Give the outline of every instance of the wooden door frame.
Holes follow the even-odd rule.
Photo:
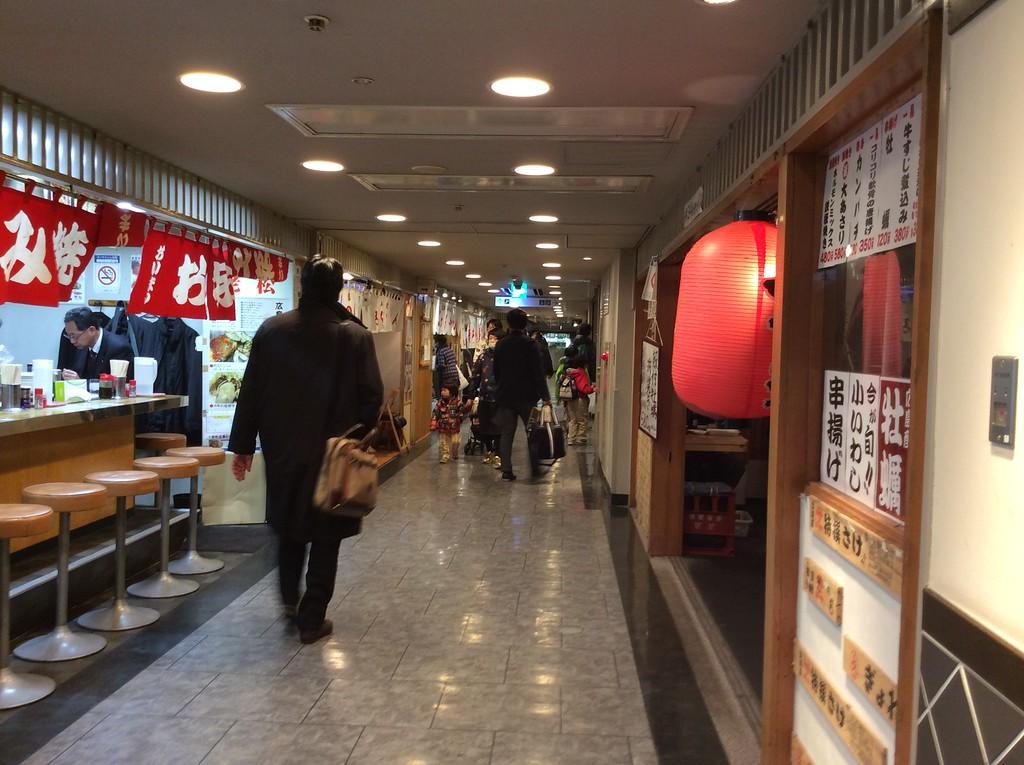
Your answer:
[[[816,273],[824,158],[829,148],[914,92],[923,93],[919,197],[919,229],[916,247],[911,374],[911,394],[918,414],[911,419],[911,441],[907,472],[908,495],[900,543],[904,553],[900,624],[898,684],[901,702],[897,710],[895,765],[910,764],[913,746],[920,602],[920,552],[930,333],[943,33],[942,9],[934,9],[856,77],[787,142],[780,161],[779,220],[776,291],[776,319],[773,355],[773,408],[770,439],[764,674],[762,705],[762,762],[766,765],[789,764],[795,700],[795,678],[792,666],[797,625],[801,497],[818,478],[819,467],[824,294]]]

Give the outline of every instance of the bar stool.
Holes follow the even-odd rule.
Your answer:
[[[43,533],[49,529],[53,512],[50,507],[40,505],[18,504],[0,504],[0,709],[9,709],[35,702],[49,695],[55,688],[55,683],[51,678],[32,674],[15,673],[10,668],[10,539],[28,537]]]
[[[160,480],[159,500],[161,519],[161,553],[160,571],[152,576],[128,587],[128,593],[136,597],[149,598],[166,598],[183,596],[200,588],[197,582],[174,577],[168,572],[170,535],[170,483],[172,479],[183,478],[191,478],[198,474],[199,462],[191,458],[169,457],[149,457],[134,460],[134,466],[137,470],[150,471],[157,474]]]
[[[117,509],[115,520],[115,582],[114,599],[111,605],[99,608],[80,616],[77,621],[80,626],[93,630],[106,631],[121,631],[135,629],[151,624],[159,619],[159,612],[153,609],[129,604],[126,600],[126,561],[127,557],[126,540],[127,525],[126,498],[159,492],[159,476],[151,471],[118,470],[92,473],[85,476],[85,481],[104,486],[109,495],[116,497]]]
[[[225,565],[221,560],[202,557],[197,550],[198,514],[198,489],[199,473],[191,478],[190,495],[189,538],[189,550],[182,556],[170,562],[169,570],[172,574],[185,575],[205,574],[222,569]],[[192,458],[199,462],[200,469],[225,463],[225,452],[218,448],[198,446],[168,449],[165,453],[168,457]]]
[[[155,456],[161,455],[167,450],[173,448],[181,448],[186,446],[187,440],[185,434],[154,432],[135,434],[135,446],[137,450],[150,453]]]
[[[102,508],[107,498],[106,488],[95,484],[69,482],[38,484],[23,489],[22,497],[26,503],[48,505],[59,515],[57,578],[57,607],[55,628],[49,633],[21,644],[14,652],[16,656],[27,661],[46,662],[59,662],[85,657],[101,651],[107,644],[106,639],[99,635],[72,632],[67,624],[69,579],[70,535],[70,514]]]

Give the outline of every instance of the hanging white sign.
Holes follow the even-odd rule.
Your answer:
[[[917,235],[918,183],[921,130],[921,96],[917,96],[891,113],[831,156],[827,165],[822,210],[819,268],[827,268],[850,260],[914,243]]]

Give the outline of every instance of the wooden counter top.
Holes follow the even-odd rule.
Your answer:
[[[38,410],[34,409],[17,412],[0,412],[0,438],[61,428],[108,419],[182,408],[188,405],[188,396],[167,395],[116,400],[96,400],[86,403],[59,405]]]

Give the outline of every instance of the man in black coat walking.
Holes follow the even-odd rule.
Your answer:
[[[496,403],[498,408],[497,421],[501,428],[499,448],[503,480],[515,480],[511,458],[513,441],[519,420],[527,424],[533,408],[539,398],[550,406],[550,397],[536,344],[525,335],[528,319],[526,313],[519,309],[514,309],[507,314],[508,334],[499,341],[495,349],[494,364],[494,373],[497,383]],[[532,473],[536,474],[536,466],[531,465]]]
[[[311,643],[331,633],[332,623],[324,617],[334,589],[341,539],[360,533],[360,521],[330,517],[313,509],[312,498],[328,438],[340,435],[356,424],[374,427],[383,398],[382,383],[371,334],[337,302],[343,283],[343,267],[337,260],[316,257],[306,263],[300,276],[302,294],[298,309],[267,319],[256,333],[237,404],[228,448],[236,454],[232,467],[236,479],[243,480],[251,465],[258,434],[266,464],[268,517],[279,539],[279,567],[281,598],[287,613],[294,614],[302,642]],[[309,544],[305,594],[299,599],[299,583]]]

